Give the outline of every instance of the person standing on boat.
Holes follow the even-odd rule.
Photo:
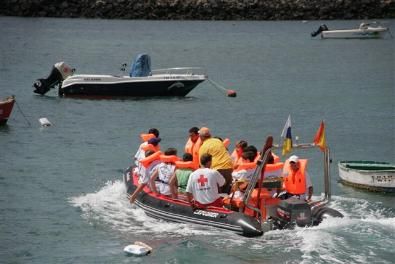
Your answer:
[[[199,129],[198,127],[193,127],[189,129],[189,136],[188,140],[185,145],[185,153],[187,153],[191,154],[193,158],[193,162],[195,163],[198,168],[199,166],[199,149],[202,143],[198,133]]]
[[[129,196],[130,204],[134,202],[137,196],[144,188],[149,183],[151,175],[161,161],[159,159],[160,152],[155,152],[152,150],[147,150],[145,153],[145,158],[140,161],[139,164],[137,172],[139,177],[138,181],[138,185],[136,189],[130,197]],[[133,181],[133,178],[129,179]]]
[[[144,146],[151,144],[158,147],[159,150],[159,145],[158,145],[160,141],[159,134],[159,130],[155,128],[150,128],[147,134],[143,133],[140,136],[143,143],[141,143],[135,155],[134,156],[134,161],[136,166],[140,165],[138,164],[141,159],[145,158],[145,155]],[[151,140],[151,143],[147,141]],[[157,140],[153,139],[156,138]]]
[[[191,203],[192,208],[204,208],[208,206],[213,206],[222,207],[223,203],[218,191],[219,187],[223,186],[225,184],[225,180],[223,176],[217,171],[210,168],[212,164],[212,156],[206,153],[202,155],[200,161],[202,167],[191,173],[189,177],[188,183],[186,189],[187,200]]]
[[[163,155],[160,156],[161,163],[156,167],[156,169],[151,176],[150,183],[151,181],[151,188],[154,193],[158,193],[164,195],[171,196],[175,198],[177,194],[174,186],[170,185],[170,180],[175,173],[176,167],[175,162],[180,159],[177,156],[177,150],[174,148],[168,148]]]
[[[210,154],[212,157],[212,164],[211,168],[218,171],[225,179],[225,184],[220,188],[220,192],[229,194],[231,189],[232,179],[233,163],[231,158],[226,148],[221,140],[217,138],[212,138],[209,128],[205,127],[201,127],[199,131],[199,135],[202,142],[202,144],[199,150],[200,161],[204,154]]]
[[[308,159],[299,159],[299,156],[293,155],[285,162],[283,170],[284,184],[285,191],[287,192],[288,196],[294,196],[302,200],[310,201],[313,193],[313,187],[308,173],[307,172],[307,167]]]

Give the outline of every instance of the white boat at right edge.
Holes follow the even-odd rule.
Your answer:
[[[387,33],[391,35],[388,27],[384,27],[376,22],[371,23],[361,23],[359,28],[353,29],[347,29],[331,30],[324,24],[320,26],[317,30],[311,33],[312,38],[319,35],[324,39],[353,39],[380,38],[384,37]]]
[[[339,171],[339,175],[341,182],[347,185],[360,188],[365,189],[372,191],[385,192],[395,192],[395,164],[385,162],[365,161],[340,161],[338,165]]]

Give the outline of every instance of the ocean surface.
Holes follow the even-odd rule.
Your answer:
[[[363,21],[244,21],[139,21],[0,17],[0,98],[15,94],[17,103],[7,126],[0,128],[0,263],[7,263],[321,263],[395,263],[395,195],[366,192],[339,184],[337,163],[341,160],[371,160],[395,162],[395,73],[394,58],[395,40],[389,36],[375,40],[330,40],[312,39],[309,33],[325,22],[329,28],[355,28]],[[140,209],[127,201],[121,173],[132,163],[132,157],[140,144],[139,134],[154,126],[160,130],[162,148],[176,147],[181,155],[190,126],[208,126],[215,136],[231,139],[231,150],[237,140],[244,139],[261,149],[267,135],[273,135],[277,143],[288,115],[292,118],[292,134],[302,142],[311,142],[321,120],[325,120],[327,141],[331,151],[331,166],[332,207],[346,215],[343,219],[327,219],[317,227],[269,232],[258,238],[245,238],[226,231],[194,225],[169,223],[150,218]],[[206,82],[199,85],[186,98],[166,98],[102,100],[59,98],[55,89],[44,96],[34,95],[32,85],[37,78],[46,77],[56,62],[64,61],[81,73],[119,74],[120,65],[125,62],[130,63],[138,53],[150,53],[153,68],[197,66],[205,68],[210,79],[238,93],[237,98],[229,98],[223,90]],[[318,199],[323,194],[322,157],[318,150],[294,153],[310,159],[309,170],[314,186],[314,198]],[[142,241],[154,247],[153,253],[145,257],[127,257],[122,248],[136,241]],[[37,120],[43,116],[54,125],[43,129]],[[395,20],[382,20],[385,25],[395,30]]]

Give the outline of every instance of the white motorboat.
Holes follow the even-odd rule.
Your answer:
[[[149,55],[145,54],[141,54],[136,57],[128,76],[89,74],[74,74],[74,70],[69,66],[63,62],[59,62],[54,65],[50,75],[45,79],[37,79],[33,86],[35,88],[34,92],[42,95],[48,92],[52,88],[58,87],[58,92],[60,96],[79,96],[118,97],[122,96],[141,97],[164,96],[185,96],[200,83],[204,81],[208,78],[203,68],[194,67],[176,68],[171,68],[155,70],[151,70],[151,61]],[[124,64],[122,70],[125,70],[126,64]]]
[[[395,192],[395,164],[391,164],[386,162],[364,161],[340,161],[338,165],[339,171],[339,176],[341,180],[344,184],[353,186],[373,191],[391,192]]]
[[[376,22],[371,23],[361,23],[359,28],[353,29],[347,29],[331,30],[324,24],[319,27],[316,31],[311,33],[311,36],[314,37],[320,35],[322,39],[352,39],[356,38],[360,39],[371,38],[382,38],[385,34],[390,33],[388,28],[382,26]]]

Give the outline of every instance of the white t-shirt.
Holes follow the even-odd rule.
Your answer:
[[[156,187],[159,193],[165,195],[171,195],[170,187],[168,183],[172,175],[174,174],[176,167],[174,164],[161,162],[156,168],[158,169],[158,174],[155,184],[156,182]]]
[[[146,142],[142,143],[139,147],[139,148],[134,156],[135,161],[134,161],[136,166],[139,166],[139,161],[144,158],[145,158],[145,152],[142,148],[143,146],[148,145],[148,142]]]
[[[237,171],[232,172],[232,177],[234,181],[240,180],[245,179],[243,180],[251,181],[253,174],[254,176],[255,168],[251,169],[245,169]]]
[[[196,201],[202,204],[208,204],[213,202],[220,197],[218,191],[218,186],[222,187],[225,183],[225,179],[218,171],[207,168],[200,168],[195,171],[190,175],[186,189],[186,193],[187,192],[191,193]]]
[[[141,164],[140,163],[138,168],[139,182],[141,184],[147,184],[149,181],[152,174],[155,170],[156,169],[158,164],[160,164],[160,160],[155,160],[146,168]]]

